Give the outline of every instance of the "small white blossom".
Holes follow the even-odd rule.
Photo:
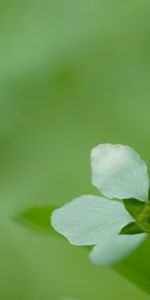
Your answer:
[[[130,198],[134,198],[144,202],[148,202],[148,195],[149,183],[146,164],[142,161],[137,153],[130,147],[121,145],[103,144],[94,148],[91,153],[92,179],[93,185],[97,187],[102,196],[85,195],[73,200],[69,203],[58,209],[53,212],[51,221],[54,228],[68,239],[71,244],[76,245],[95,245],[90,256],[94,263],[100,265],[109,265],[114,264],[136,248],[145,238],[147,234],[146,233],[134,234],[131,235],[127,234],[119,234],[122,228],[135,220],[132,217],[125,208],[122,200]]]

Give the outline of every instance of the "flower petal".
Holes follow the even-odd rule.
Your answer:
[[[100,244],[95,246],[92,251],[90,257],[93,263],[97,265],[105,266],[108,265],[112,265],[116,263],[126,256],[131,252],[137,248],[144,240],[147,236],[147,234],[145,233],[140,233],[142,234],[128,235],[115,235],[109,239],[103,239]]]
[[[130,222],[134,220],[125,209],[123,204],[117,201],[111,201],[103,197],[92,196],[90,195],[86,195],[75,199],[71,202],[60,208],[56,210],[52,213],[52,225],[55,229],[57,231],[68,239],[71,244],[78,245],[94,245],[98,243],[105,237],[108,238],[115,234],[119,233],[122,228]]]
[[[144,201],[148,201],[148,194],[149,182],[148,178],[147,169],[145,162],[141,160],[138,154],[131,148],[127,146],[119,145],[106,144],[102,144],[94,148],[91,153],[92,175],[92,181],[93,185],[97,187],[103,195],[109,198],[117,198],[121,199],[134,198]]]

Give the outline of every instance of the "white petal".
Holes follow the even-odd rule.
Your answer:
[[[105,237],[112,237],[110,235],[119,233],[121,229],[131,221],[134,220],[125,209],[122,203],[115,201],[110,201],[103,197],[92,196],[90,195],[86,195],[75,199],[71,202],[60,208],[54,211],[52,215],[52,225],[55,229],[57,231],[68,239],[71,244],[78,245],[95,245]]]
[[[141,160],[138,154],[131,148],[127,146],[119,145],[106,144],[102,144],[94,148],[91,153],[92,175],[92,181],[93,185],[97,187],[103,195],[109,198],[117,198],[121,199],[134,198],[144,201],[148,201],[148,194],[149,182],[148,178],[147,169],[145,162]]]
[[[147,234],[145,233],[140,233],[142,234],[128,235],[116,235],[112,237],[109,239],[103,239],[100,244],[94,247],[92,251],[90,256],[93,263],[97,265],[105,266],[108,265],[112,265],[116,263],[126,256],[131,252],[137,248],[144,240],[147,236]]]

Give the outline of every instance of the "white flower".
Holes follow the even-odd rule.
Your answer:
[[[84,245],[95,245],[90,256],[94,263],[100,265],[109,265],[114,264],[136,248],[145,238],[147,234],[145,233],[133,234],[119,234],[122,228],[135,220],[133,218],[126,209],[122,200],[130,198],[138,199],[143,202],[148,202],[148,195],[149,183],[146,164],[142,161],[137,153],[130,147],[121,145],[103,144],[94,148],[91,153],[92,177],[92,184],[97,187],[103,196],[85,195],[75,199],[61,208],[57,209],[53,212],[51,221],[54,228],[68,239],[71,244],[79,246]]]

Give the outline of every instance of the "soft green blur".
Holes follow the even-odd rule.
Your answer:
[[[150,145],[149,135],[150,121],[149,113],[150,109],[150,24],[149,20],[150,10],[150,1],[124,1],[54,0],[22,0],[6,1],[2,0],[0,12],[0,145],[0,177],[1,181],[0,196],[0,217],[1,235],[0,258],[1,273],[0,288],[0,299],[9,300],[54,300],[71,297],[79,300],[120,299],[138,299],[147,300],[147,296],[111,269],[103,269],[92,266],[88,259],[88,253],[82,249],[70,246],[67,241],[53,237],[50,233],[24,226],[15,221],[15,217],[27,208],[50,205],[59,206],[77,196],[88,193],[98,193],[91,185],[89,153],[93,146],[104,142],[127,144],[135,148],[150,167],[150,157],[149,153]]]

